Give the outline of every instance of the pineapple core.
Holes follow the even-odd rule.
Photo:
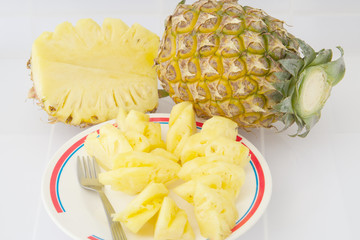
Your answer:
[[[45,32],[36,39],[32,47],[31,64],[32,77],[34,85],[32,91],[42,107],[55,121],[60,121],[74,125],[89,125],[116,118],[120,106],[128,110],[134,109],[141,112],[152,111],[157,107],[158,101],[156,73],[153,64],[159,47],[159,37],[137,23],[129,27],[121,20],[108,18],[104,20],[102,27],[90,19],[83,19],[78,21],[75,26],[67,21],[57,26],[54,32]]]

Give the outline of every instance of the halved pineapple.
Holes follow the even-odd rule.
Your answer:
[[[125,210],[121,212],[114,215],[114,221],[121,221],[128,229],[134,233],[136,233],[143,227],[145,223],[157,213],[161,206],[163,199],[168,193],[167,188],[161,183],[150,183],[140,194],[136,196],[134,200],[127,206]]]
[[[209,187],[201,183],[196,184],[196,189],[194,197],[194,209],[196,218],[199,225],[201,234],[203,236],[212,240],[224,240],[231,232],[231,230],[234,226],[238,217],[238,213],[233,198],[225,193],[221,193],[217,190]]]
[[[113,168],[114,160],[117,154],[132,151],[133,149],[125,137],[122,132],[112,125],[110,124],[106,124],[101,126],[99,130],[99,135],[95,132],[88,135],[84,143],[86,151],[90,156],[94,156],[96,160],[101,167],[106,170],[110,170]]]
[[[189,137],[196,132],[195,112],[191,103],[189,102],[182,102],[182,103],[175,105],[171,111],[170,115],[169,124],[169,129],[167,133],[166,142],[166,147],[168,151],[169,151],[178,157],[180,156],[184,145],[188,137]]]
[[[140,192],[151,182],[152,178],[151,172],[155,169],[151,167],[132,167],[128,168],[121,168],[110,171],[99,173],[99,181],[104,185],[110,185],[112,190],[121,191],[127,194],[132,195],[136,194]]]
[[[237,123],[227,118],[219,116],[213,116],[213,117],[205,121],[202,127],[202,128],[201,132],[207,135],[213,136],[215,137],[220,136],[228,138],[235,141],[238,133],[237,129],[238,127]]]
[[[74,27],[70,22],[65,22],[57,26],[54,32],[45,32],[38,37],[33,44],[30,64],[33,83],[32,95],[53,120],[65,122],[74,125],[87,125],[102,122],[116,117],[120,106],[128,110],[133,109],[143,112],[155,109],[158,103],[157,80],[155,68],[153,68],[153,60],[158,52],[159,40],[158,36],[138,24],[134,24],[129,28],[125,23],[118,19],[106,18],[101,27],[91,19],[81,19]]]
[[[174,200],[169,197],[164,197],[162,204],[157,220],[155,228],[154,239],[155,240],[194,240],[195,236],[193,231],[188,221],[187,215],[185,211],[179,208],[176,204]]]

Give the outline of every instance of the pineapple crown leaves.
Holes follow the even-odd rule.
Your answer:
[[[280,81],[273,86],[283,95],[282,101],[274,107],[274,110],[283,114],[282,120],[284,127],[280,132],[289,128],[292,124],[296,123],[298,127],[297,133],[289,136],[295,136],[306,137],[314,125],[319,121],[321,114],[321,110],[330,94],[331,88],[341,81],[345,73],[344,52],[341,47],[337,47],[342,55],[336,60],[332,62],[332,50],[328,49],[323,49],[317,52],[302,40],[297,39],[303,56],[292,55],[284,59],[278,61],[285,71],[275,74]],[[313,102],[308,106],[304,106],[304,100],[305,96],[310,97],[302,92],[311,89],[311,94],[318,96],[320,100]],[[321,89],[308,88],[303,87],[305,82],[307,86],[312,86],[313,81],[324,81]],[[321,77],[319,80],[319,73]]]

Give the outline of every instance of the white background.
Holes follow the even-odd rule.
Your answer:
[[[271,0],[253,1],[239,1],[243,5],[248,5],[261,8],[271,15],[287,22],[289,31],[298,37],[305,40],[317,50],[324,48],[335,48],[338,44],[344,48],[347,71],[344,79],[333,90],[331,96],[322,112],[322,118],[306,138],[292,138],[287,135],[293,132],[277,133],[272,130],[256,130],[250,133],[240,132],[260,150],[267,160],[273,177],[273,195],[267,211],[254,227],[242,236],[241,240],[278,240],[359,239],[358,229],[360,209],[359,205],[360,163],[359,149],[360,141],[359,121],[360,117],[360,26],[360,1],[354,0]],[[51,157],[60,146],[82,129],[59,124],[47,124],[47,115],[31,100],[27,100],[27,93],[32,84],[25,64],[31,53],[32,42],[44,31],[52,31],[56,25],[64,21],[69,21],[73,23],[82,18],[92,18],[101,23],[106,16],[120,18],[130,25],[136,21],[161,36],[165,18],[172,12],[179,0],[61,0],[57,1],[41,0],[28,0],[0,1],[0,122],[1,172],[0,222],[2,239],[70,240],[51,220],[43,206],[40,195],[42,175]],[[173,103],[169,98],[160,102],[158,112],[169,112]]]

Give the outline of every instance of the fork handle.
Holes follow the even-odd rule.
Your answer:
[[[120,223],[116,221],[113,221],[112,216],[115,212],[110,202],[107,197],[103,191],[98,191],[99,194],[103,204],[106,214],[107,218],[111,231],[112,236],[114,240],[125,240],[127,239]]]

